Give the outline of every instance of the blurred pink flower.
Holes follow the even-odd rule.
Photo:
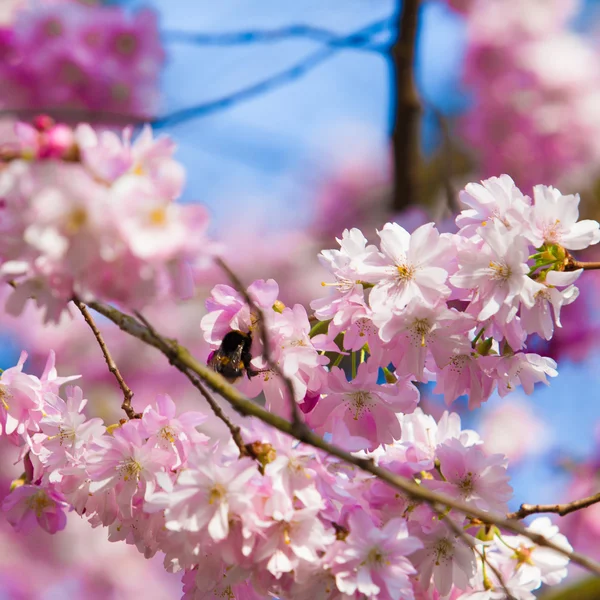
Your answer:
[[[481,433],[486,450],[491,453],[497,453],[505,455],[511,464],[516,463],[529,455],[538,453],[547,448],[549,434],[546,425],[533,409],[533,405],[523,396],[507,398],[496,406],[484,412],[482,416]]]
[[[15,14],[15,19],[0,41],[0,52],[8,58],[1,63],[0,72],[5,83],[0,93],[0,108],[42,108],[57,107],[84,108],[106,113],[150,116],[156,111],[158,99],[158,76],[164,60],[164,52],[160,42],[155,14],[147,9],[131,15],[121,8],[71,2],[53,2],[22,7]]]
[[[66,516],[64,510],[69,506],[61,496],[53,491],[51,487],[42,488],[34,485],[22,485],[14,489],[4,500],[2,504],[2,509],[6,514],[6,518],[17,531],[30,531],[36,522],[43,529],[49,533],[55,533],[63,529],[66,524]]]

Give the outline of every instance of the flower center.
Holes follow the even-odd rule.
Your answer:
[[[407,282],[413,279],[415,273],[415,269],[413,265],[401,264],[396,266],[398,274],[398,279],[402,282]]]
[[[553,224],[547,224],[543,229],[543,234],[545,242],[554,243],[558,243],[560,240],[560,232],[558,231],[560,223],[560,219],[556,219]]]
[[[70,429],[62,427],[64,426],[59,426],[58,431],[59,443],[61,447],[65,441],[74,442],[76,437],[75,432],[72,428]]]
[[[7,412],[10,408],[10,407],[6,399],[11,397],[10,393],[4,385],[0,385],[0,404]]]
[[[355,281],[346,278],[338,275],[336,275],[337,281],[333,283],[321,282],[321,286],[326,287],[336,287],[339,292],[345,293],[351,291],[354,287],[356,283]]]
[[[443,538],[438,540],[433,549],[435,554],[436,566],[439,566],[441,561],[449,559],[453,554],[453,544],[447,538]]]
[[[86,224],[88,217],[87,213],[84,208],[78,207],[73,210],[70,214],[67,220],[66,225],[66,230],[67,234],[72,235],[77,234],[82,227]]]
[[[386,561],[385,556],[382,550],[377,547],[375,547],[370,550],[368,554],[365,562],[370,565],[375,566],[381,566],[385,564],[389,564],[389,561]]]
[[[50,499],[44,490],[40,490],[37,492],[27,500],[27,505],[29,509],[34,511],[37,517],[41,517],[43,510],[54,505],[54,501]]]
[[[151,225],[156,226],[163,226],[167,223],[166,207],[160,207],[152,210],[149,214],[149,218]]]
[[[286,522],[283,528],[283,534],[284,542],[287,546],[291,544],[290,529],[290,524]]]
[[[524,564],[533,565],[532,554],[535,547],[526,547],[522,545],[517,549],[516,548],[515,553],[513,556],[517,561],[517,568]]]
[[[225,487],[221,484],[215,484],[211,489],[209,493],[209,504],[212,504],[216,502],[220,502],[225,495],[226,495],[226,491]]]
[[[363,391],[359,391],[346,394],[348,400],[347,403],[349,409],[354,412],[354,420],[358,420],[364,413],[370,411],[370,407],[374,404],[372,396],[369,392]]]
[[[458,488],[461,492],[463,496],[467,497],[467,496],[471,495],[474,490],[474,477],[472,472],[468,472],[467,475],[458,482]]]
[[[463,354],[460,355],[456,355],[451,358],[449,362],[450,370],[457,373],[461,373],[463,370],[470,356]]]
[[[123,462],[119,470],[122,476],[124,481],[128,481],[130,479],[139,480],[139,475],[142,471],[142,467],[140,463],[131,457],[125,462]]]
[[[176,438],[174,432],[169,426],[164,426],[159,432],[159,437],[168,442],[171,444],[175,444]]]
[[[430,334],[432,327],[430,323],[427,319],[415,319],[411,327],[413,340],[419,343],[422,347],[426,347],[426,337]]]
[[[355,324],[358,330],[359,337],[364,337],[369,334],[373,332],[373,325],[371,320],[363,317],[356,320]]]
[[[137,46],[137,41],[136,37],[132,34],[128,33],[124,33],[119,35],[115,41],[115,48],[118,53],[126,56],[132,54],[136,50]]]
[[[507,281],[512,275],[512,269],[508,265],[491,261],[489,265],[490,269],[493,271],[492,275],[492,279],[503,283]]]

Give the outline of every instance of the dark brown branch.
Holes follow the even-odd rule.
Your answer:
[[[199,377],[212,389],[226,399],[237,412],[244,416],[257,418],[276,429],[361,469],[384,481],[410,498],[428,503],[437,511],[442,510],[446,507],[456,510],[485,524],[491,524],[526,537],[539,546],[547,547],[567,557],[573,562],[600,576],[600,564],[579,553],[571,551],[540,534],[530,531],[521,523],[498,514],[489,513],[469,504],[421,486],[410,480],[377,466],[371,459],[360,458],[327,442],[307,428],[298,431],[294,424],[266,410],[245,396],[218,373],[195,359],[186,348],[173,341],[168,342],[133,318],[106,304],[96,301],[88,303],[90,307],[114,322],[120,329],[163,352],[171,364],[184,373],[190,371]]]
[[[94,334],[102,352],[109,370],[114,376],[123,393],[124,400],[121,406],[129,419],[141,418],[140,414],[135,412],[132,406],[131,401],[134,394],[124,380],[105,343],[101,333],[97,327],[85,304],[75,297],[73,301],[83,316],[86,322]]]
[[[588,507],[595,504],[600,503],[600,492],[594,495],[567,503],[559,504],[547,504],[543,505],[521,504],[519,510],[508,515],[509,518],[516,519],[522,519],[530,515],[540,513],[554,513],[563,516]]]
[[[600,262],[581,262],[574,259],[573,257],[569,256],[566,261],[564,271],[573,271],[581,269],[588,270],[596,270],[600,269]]]
[[[292,421],[296,427],[301,428],[304,426],[296,400],[293,386],[291,379],[285,375],[279,365],[272,359],[271,346],[264,313],[249,295],[245,287],[237,276],[222,259],[217,258],[216,262],[225,272],[238,292],[241,293],[249,307],[258,314],[258,322],[264,353],[264,357],[269,369],[278,375],[285,383],[291,414]]]
[[[241,435],[240,427],[233,424],[225,414],[221,407],[208,391],[199,378],[187,369],[182,371],[183,373],[205,398],[214,414],[227,426],[235,443],[239,450],[241,456],[248,456],[252,454],[251,450],[244,442]],[[140,312],[135,312],[136,316],[148,330],[153,337],[163,353],[168,356],[174,352],[171,341],[158,334],[154,328],[144,316]]]
[[[402,9],[399,14],[397,39],[391,49],[391,58],[393,63],[395,99],[395,112],[392,138],[394,175],[392,193],[392,210],[400,211],[411,205],[416,204],[417,170],[418,162],[418,120],[420,105],[414,81],[413,70],[418,23],[419,0],[402,0]]]

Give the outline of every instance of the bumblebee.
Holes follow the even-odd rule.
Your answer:
[[[215,352],[209,361],[209,365],[212,369],[221,374],[224,378],[233,383],[243,377],[244,373],[250,378],[256,376],[260,371],[254,369],[251,364],[252,357],[251,353],[252,339],[251,333],[246,333],[236,330],[227,333],[224,337],[220,346]]]

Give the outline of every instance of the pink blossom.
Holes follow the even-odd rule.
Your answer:
[[[548,449],[549,437],[546,423],[535,412],[532,404],[524,397],[517,396],[506,399],[490,410],[485,412],[482,417],[481,428],[482,437],[486,450],[492,453],[501,453],[507,457],[511,465],[516,463],[527,457],[538,454]],[[506,435],[509,430],[511,435]]]
[[[502,175],[498,177],[492,177],[479,183],[469,183],[460,193],[460,201],[471,208],[462,211],[456,218],[456,224],[460,228],[458,234],[466,238],[477,238],[481,227],[485,227],[495,222],[499,222],[508,229],[522,230],[530,212],[531,199],[523,195],[508,175]]]
[[[299,567],[304,562],[315,563],[318,559],[320,554],[334,539],[333,533],[318,518],[318,514],[322,501],[319,493],[314,493],[308,506],[295,509],[290,507],[282,514],[275,513],[272,518],[272,525],[265,531],[264,538],[255,550],[254,559],[258,561],[266,561],[266,569],[277,579]],[[308,494],[302,494],[301,498],[307,498]]]
[[[438,422],[430,415],[425,415],[421,409],[417,408],[414,413],[401,416],[402,435],[398,446],[405,451],[405,463],[412,468],[415,472],[433,469],[437,450],[439,446],[449,440],[456,439],[460,441],[461,446],[465,447],[480,443],[480,438],[476,432],[468,430],[461,430],[461,422],[458,414],[445,411]]]
[[[209,454],[199,451],[189,466],[179,474],[172,490],[157,493],[147,498],[147,505],[152,511],[165,509],[165,525],[169,530],[195,532],[206,531],[213,541],[218,542],[224,540],[229,535],[229,521],[235,518],[244,518],[246,512],[251,509],[251,497],[249,493],[248,483],[251,478],[257,475],[256,465],[249,459],[242,459],[230,465],[222,466],[207,460]]]
[[[437,371],[435,394],[444,394],[444,400],[448,406],[462,395],[467,395],[469,399],[469,410],[479,407],[483,402],[487,401],[495,389],[496,381],[484,368],[479,354],[471,349],[467,341],[462,352],[453,355],[445,366]]]
[[[327,297],[311,301],[311,307],[315,312],[315,316],[321,320],[335,318],[344,308],[347,302],[363,298],[363,289],[358,270],[362,260],[377,251],[375,246],[367,244],[367,240],[359,229],[344,230],[341,239],[336,238],[341,248],[340,250],[323,250],[318,257],[321,264],[335,276],[335,283],[321,283],[325,287],[334,287],[334,295]]]
[[[382,312],[390,308],[402,309],[414,299],[421,300],[424,304],[433,305],[451,292],[445,284],[452,255],[453,247],[448,238],[440,235],[432,223],[421,226],[411,234],[396,223],[387,223],[378,234],[381,240],[381,253],[372,251],[360,261],[359,273],[364,280],[375,284],[370,293],[369,302],[375,312]]]
[[[446,441],[436,449],[436,456],[440,464],[440,468],[445,480],[440,482],[426,480],[424,485],[474,504],[482,510],[494,510],[500,512],[507,512],[507,502],[512,495],[512,488],[508,483],[509,477],[507,473],[505,458],[501,455],[487,455],[480,445],[464,446],[458,439],[454,438]]]
[[[526,394],[532,394],[536,383],[542,383],[549,385],[547,376],[554,377],[558,375],[556,362],[550,358],[544,357],[537,354],[521,352],[500,357],[492,356],[481,358],[485,368],[497,379],[498,392],[501,397],[505,396],[521,384]]]
[[[80,458],[83,451],[92,442],[99,439],[106,431],[102,419],[94,418],[88,420],[82,412],[87,403],[80,388],[76,387],[67,389],[67,402],[57,396],[53,397],[45,406],[45,414],[40,423],[41,434],[34,435],[34,441],[41,446],[39,454],[40,459],[48,471],[53,471],[68,464],[76,458]],[[58,481],[62,476],[51,472],[49,481]]]
[[[535,303],[535,293],[541,286],[528,277],[529,268],[526,262],[529,254],[527,244],[523,237],[511,230],[507,230],[504,226],[491,224],[478,229],[484,244],[458,250],[459,270],[449,279],[455,287],[475,290],[475,310],[477,319],[483,321],[497,313],[504,304],[509,305],[519,302],[530,307]]]
[[[529,334],[537,333],[541,337],[547,340],[551,339],[554,333],[555,325],[561,328],[560,314],[562,307],[570,304],[578,298],[579,294],[579,289],[572,285],[563,290],[559,290],[550,283],[555,280],[555,276],[565,275],[555,271],[549,271],[546,280],[546,285],[541,289],[535,293],[535,303],[533,307],[522,306],[521,311],[521,322],[525,331]]]
[[[201,325],[206,341],[212,344],[219,344],[227,332],[237,330],[245,332],[250,332],[255,328],[257,315],[251,315],[250,309],[245,302],[241,294],[228,285],[220,284],[213,287],[210,295],[205,302],[208,313],[201,319]],[[257,280],[249,286],[247,292],[256,304],[264,311],[270,313],[279,293],[279,285],[272,279],[266,280]]]
[[[154,492],[157,486],[167,489],[171,489],[171,480],[165,470],[170,461],[170,452],[156,448],[152,441],[144,441],[136,421],[129,421],[113,432],[112,436],[105,436],[97,442],[97,449],[90,451],[87,457],[88,471],[91,480],[90,491],[95,496],[113,490],[121,513],[125,518],[131,518],[134,497],[148,496]],[[111,522],[104,522],[105,526]]]
[[[176,405],[168,394],[157,395],[155,407],[148,405],[142,415],[142,422],[146,435],[159,447],[172,453],[173,459],[172,469],[184,463],[193,446],[203,442],[205,437],[197,431],[196,427],[207,421],[208,417],[201,413],[193,411],[187,412],[176,417]]]
[[[4,370],[0,376],[0,434],[10,435],[14,432],[22,436],[29,429],[37,430],[39,421],[42,417],[42,396],[43,390],[41,382],[36,377],[23,373],[23,367],[27,357],[27,352],[22,352],[16,366]]]
[[[19,11],[12,27],[6,50],[13,58],[2,65],[2,74],[7,83],[0,98],[0,105],[7,107],[18,105],[22,107],[82,107],[116,113],[151,115],[156,108],[158,76],[164,57],[158,34],[155,14],[146,10],[133,15],[118,7],[86,6],[81,3],[69,2],[33,7]]]
[[[418,301],[414,301],[404,310],[391,313],[387,315],[375,315],[373,321],[378,326],[381,339],[385,342],[391,342],[393,351],[389,355],[398,373],[413,375],[418,381],[425,381],[424,369],[428,353],[432,354],[438,366],[447,364],[451,357],[457,354],[464,345],[463,335],[473,327],[473,321],[470,316],[454,309],[448,309],[444,302],[432,307]]]
[[[68,505],[61,496],[50,487],[46,488],[30,485],[22,485],[14,489],[4,500],[2,504],[2,509],[6,514],[6,518],[17,531],[30,531],[36,522],[42,529],[52,534],[65,528],[66,521],[65,509]]]
[[[524,536],[502,536],[506,545],[501,544],[497,545],[501,553],[512,560],[515,568],[521,570],[531,579],[535,578],[539,581],[538,586],[542,583],[553,585],[560,583],[567,575],[568,558],[554,550],[538,546],[528,538]],[[560,533],[558,527],[552,523],[548,517],[538,517],[526,529],[533,533],[539,534],[570,552],[572,548],[565,536]]]
[[[423,544],[423,548],[415,551],[411,556],[411,560],[419,574],[419,580],[424,588],[433,583],[440,596],[445,596],[449,594],[453,585],[457,588],[463,590],[467,589],[470,580],[476,573],[476,563],[474,551],[452,532],[446,523],[440,522],[429,532],[424,534],[415,526],[415,532]],[[473,544],[477,543],[475,539],[465,534]],[[457,527],[462,527],[462,523],[456,523]]]
[[[409,536],[405,522],[401,519],[392,519],[380,529],[375,527],[369,516],[362,512],[355,512],[349,517],[350,534],[333,560],[332,570],[335,575],[338,589],[345,594],[352,595],[356,593],[363,594],[368,598],[378,598],[382,600],[408,600],[413,598],[412,587],[408,577],[416,572],[407,557],[423,546],[418,538]]]
[[[335,425],[339,420],[343,421],[351,435],[364,437],[369,441],[371,449],[382,443],[389,443],[400,438],[400,425],[395,413],[401,412],[408,413],[413,411],[419,400],[418,390],[407,380],[401,380],[394,384],[377,385],[378,371],[371,368],[368,361],[359,365],[356,377],[350,381],[347,380],[343,370],[338,367],[333,367],[327,379],[327,394],[319,400],[316,407],[308,416],[309,423],[320,433],[332,432]],[[338,443],[338,439],[332,439],[333,443]]]
[[[550,244],[557,244],[570,250],[582,250],[600,241],[600,226],[596,221],[588,220],[578,221],[579,213],[579,195],[562,195],[560,191],[550,186],[536,185],[534,189],[534,204],[532,208],[532,219],[528,236],[534,246],[539,247],[545,243]]]

